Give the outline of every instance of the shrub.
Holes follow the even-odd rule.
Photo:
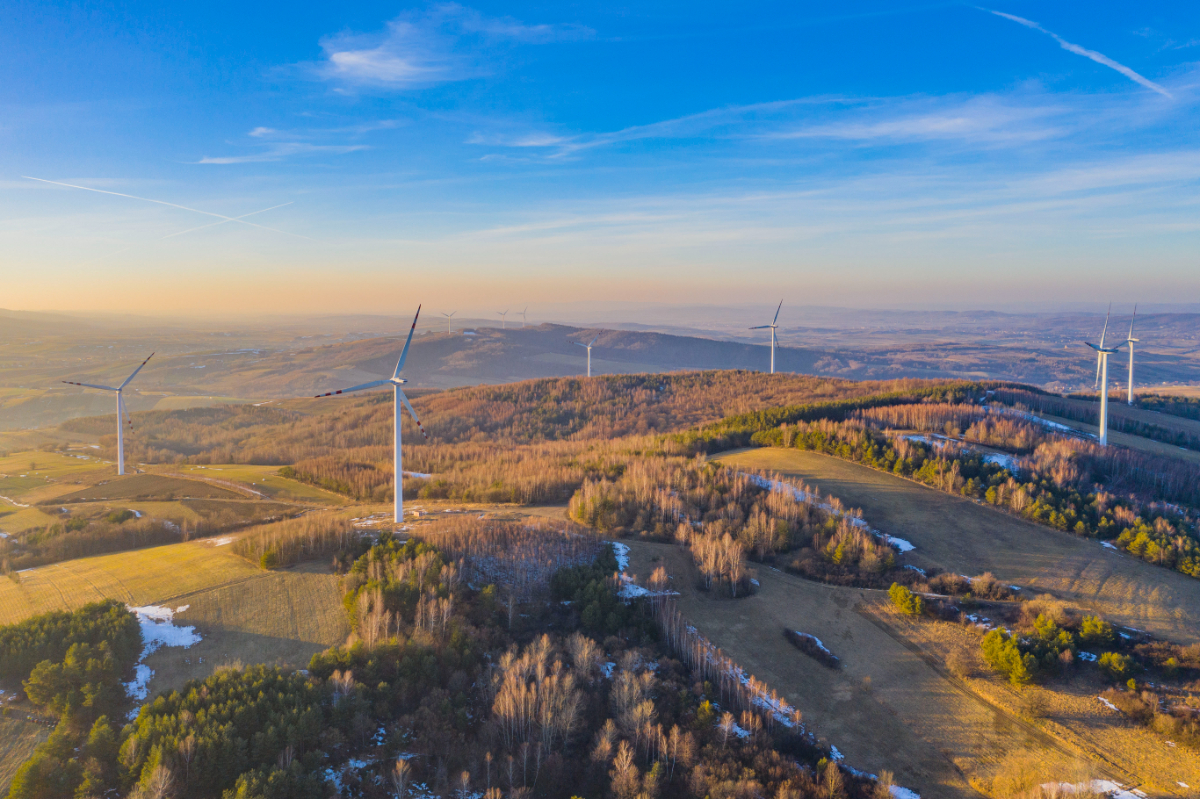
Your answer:
[[[1080,626],[1079,635],[1080,641],[1088,645],[1103,646],[1110,645],[1114,638],[1114,632],[1111,625],[1099,617],[1095,616],[1085,616]]]
[[[121,524],[135,517],[133,510],[124,509],[119,511],[113,511],[105,516],[105,521],[111,524]]]
[[[1132,672],[1135,662],[1131,657],[1116,652],[1105,652],[1099,656],[1098,666],[1109,678],[1115,681],[1120,681]]]
[[[910,615],[919,616],[924,612],[924,600],[909,589],[894,582],[889,589],[889,596],[893,604],[903,612]]]
[[[1018,686],[1027,684],[1032,680],[1037,664],[1036,658],[1028,653],[1022,653],[1016,640],[1001,629],[995,629],[985,635],[982,642],[982,651],[985,661],[995,670],[1006,675],[1012,684]]]
[[[268,549],[260,556],[260,566],[265,570],[272,570],[278,567],[280,563],[280,559],[277,552],[273,549]]]

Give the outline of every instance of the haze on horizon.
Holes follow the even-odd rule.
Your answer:
[[[701,305],[788,302],[857,307],[989,307],[1024,303],[1194,303],[1200,147],[1196,146],[1200,7],[1176,2],[1150,10],[1109,2],[1087,8],[1017,2],[995,7],[858,2],[817,7],[653,4],[625,10],[601,4],[355,4],[351,7],[211,4],[164,8],[151,3],[74,5],[13,3],[0,36],[0,308],[136,313],[396,313],[401,302],[471,308],[635,301]]]

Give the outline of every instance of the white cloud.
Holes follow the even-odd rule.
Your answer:
[[[1171,98],[1172,94],[1162,86],[1144,77],[1132,69],[1121,64],[1096,51],[1090,50],[1067,41],[1058,35],[1044,28],[1036,22],[1014,15],[990,9],[983,9],[995,15],[1009,20],[1052,37],[1063,49],[1086,58],[1115,70],[1130,79],[1166,97]]]
[[[535,44],[584,38],[593,35],[591,29],[579,25],[527,24],[509,17],[487,17],[472,9],[451,3],[436,6],[423,15],[408,14],[388,22],[385,30],[377,34],[342,34],[321,41],[326,60],[318,66],[318,74],[323,78],[351,85],[383,87],[393,89],[415,89],[477,77],[488,72],[483,64],[488,46],[504,42]]]

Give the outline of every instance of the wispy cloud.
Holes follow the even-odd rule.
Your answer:
[[[536,44],[585,38],[595,34],[589,27],[567,24],[527,24],[510,17],[488,17],[473,9],[450,3],[435,6],[424,14],[407,14],[390,21],[382,32],[371,34],[339,34],[320,41],[326,59],[317,66],[317,73],[324,79],[355,86],[370,86],[394,89],[417,89],[476,77],[488,73],[484,63],[488,46],[501,42]]]
[[[1065,50],[1082,56],[1116,71],[1139,84],[1171,99],[1172,95],[1168,90],[1131,69],[1098,52],[1067,41],[1058,35],[1044,28],[1039,24],[1025,18],[991,9],[980,8],[983,10],[1045,34],[1051,37]]]
[[[368,145],[361,144],[347,145],[320,145],[301,142],[279,142],[257,152],[233,156],[206,156],[193,163],[205,165],[224,165],[279,161],[292,156],[307,156],[323,154],[341,154],[368,149]]]

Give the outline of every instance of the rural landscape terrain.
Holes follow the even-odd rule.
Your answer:
[[[483,374],[477,384],[439,390],[412,376],[412,413],[403,415],[403,522],[393,521],[393,403],[387,391],[318,398],[287,396],[304,384],[323,391],[390,374],[400,345],[396,338],[325,344],[236,366],[206,358],[216,381],[262,375],[255,401],[152,402],[149,387],[170,385],[191,355],[150,361],[118,443],[116,413],[64,413],[54,424],[15,426],[0,435],[0,787],[11,797],[76,796],[489,796],[494,790],[539,797],[882,797],[1193,796],[1200,780],[1200,404],[1187,390],[1140,391],[1132,407],[1112,394],[1109,447],[1096,443],[1097,400],[1011,380],[912,377],[874,380],[729,368],[747,345],[712,341],[721,369],[652,371],[672,339],[653,333],[642,368],[590,378]],[[497,352],[551,335],[545,327],[478,332]],[[109,354],[78,367],[37,363],[25,372],[100,379]],[[406,374],[451,339],[431,331],[414,337]],[[341,368],[342,347],[370,355]]]

